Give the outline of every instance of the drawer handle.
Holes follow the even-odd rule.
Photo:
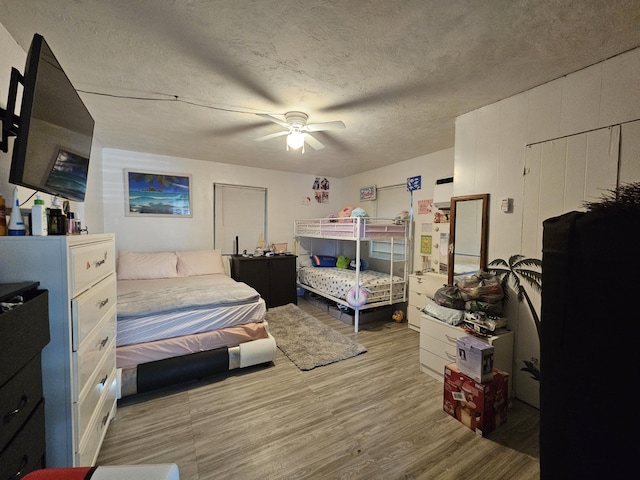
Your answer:
[[[109,298],[107,298],[98,302],[98,308],[100,309],[102,308],[109,303]]]
[[[109,412],[107,412],[107,413],[103,418],[101,422],[103,427],[104,426],[107,424],[109,417]]]
[[[99,350],[103,348],[104,348],[107,343],[109,339],[109,336],[106,336],[104,339],[99,342]]]
[[[99,383],[103,386],[105,385],[108,379],[108,373]]]
[[[446,334],[445,333],[445,337],[448,338],[446,339],[453,343],[457,343],[457,338],[452,337]]]
[[[24,455],[21,460],[21,465],[20,463],[19,469],[15,474],[10,477],[8,477],[8,480],[14,480],[22,477],[25,470],[29,463],[29,457],[28,455]]]
[[[455,355],[451,355],[449,352],[445,352],[445,353],[450,359],[456,361],[454,360],[458,360],[457,359]]]
[[[25,394],[23,394],[20,399],[19,403],[15,409],[4,416],[4,424],[5,424],[9,423],[12,419],[12,417],[20,413],[26,405],[28,405],[29,401],[29,397]]]
[[[105,264],[108,254],[107,250],[106,252],[105,250],[103,259],[95,261],[94,263],[95,267],[100,267],[100,266]]]

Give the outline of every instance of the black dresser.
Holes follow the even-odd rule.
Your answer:
[[[268,308],[274,307],[291,303],[297,304],[296,283],[296,255],[277,255],[270,257],[253,257],[231,256],[231,276],[234,280],[246,283],[258,291],[266,303]]]
[[[26,282],[24,283],[0,284],[0,303],[16,305],[11,308],[3,307],[0,316],[0,479],[18,479],[33,471],[46,466],[45,421],[41,361],[41,351],[49,341],[48,292],[44,290],[37,290],[38,282]]]

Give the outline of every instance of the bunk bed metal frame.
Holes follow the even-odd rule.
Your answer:
[[[360,311],[377,307],[399,303],[407,301],[408,280],[411,245],[411,222],[388,218],[355,217],[353,218],[329,218],[294,220],[294,232],[295,252],[299,253],[300,240],[304,238],[355,242],[355,298],[357,303],[360,293],[360,283],[362,242],[381,241],[389,241],[389,285],[388,296],[383,300],[368,302],[359,307],[352,306],[346,299],[336,297],[326,292],[297,281],[298,286],[336,303],[354,310],[354,331],[358,333]],[[402,281],[394,280],[394,269],[394,263],[402,263]],[[394,285],[403,284],[402,296],[394,296]],[[396,245],[398,240],[402,240],[402,252],[396,252]]]

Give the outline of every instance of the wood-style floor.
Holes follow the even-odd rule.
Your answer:
[[[99,465],[155,463],[178,463],[181,479],[288,479],[297,478],[402,479],[539,479],[538,439],[539,411],[515,399],[509,411],[507,423],[483,439],[442,411],[442,384],[419,370],[419,334],[409,329],[406,323],[384,322],[361,325],[360,333],[300,298],[299,306],[339,331],[354,337],[369,350],[363,355],[309,371],[301,371],[279,351],[274,366],[232,371],[197,383],[170,388],[158,393],[126,398],[120,401],[116,417],[111,423],[98,460]]]

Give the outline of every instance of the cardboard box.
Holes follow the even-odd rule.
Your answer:
[[[457,339],[457,354],[456,363],[459,370],[478,382],[485,382],[491,380],[493,376],[494,347],[486,342],[474,336],[465,336]]]
[[[483,383],[478,382],[461,372],[454,363],[445,366],[443,410],[480,435],[485,436],[507,421],[508,387],[508,374],[495,368],[492,380]]]

